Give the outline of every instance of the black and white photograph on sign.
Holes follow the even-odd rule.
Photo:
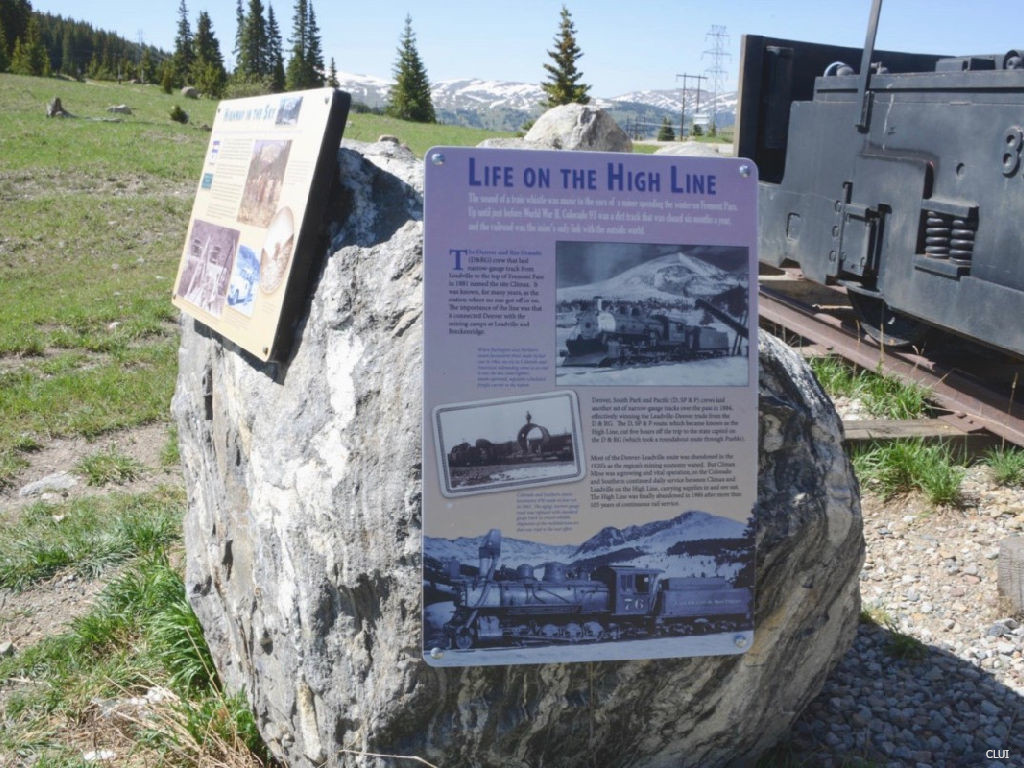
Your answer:
[[[560,241],[556,245],[556,383],[560,386],[641,386],[645,385],[746,386],[749,378],[748,299],[748,251],[745,247]]]
[[[231,278],[227,297],[228,305],[233,309],[247,316],[252,317],[253,305],[257,286],[260,276],[260,263],[254,251],[244,245],[239,245]]]
[[[578,402],[574,392],[568,392],[444,405],[434,409],[434,427],[442,493],[448,497],[576,481],[584,477],[585,465],[582,453]]]
[[[283,96],[280,101],[275,122],[276,125],[293,125],[297,124],[302,104],[302,97],[297,97]]]
[[[189,234],[187,245],[187,259],[176,290],[177,295],[209,314],[219,317],[223,310],[233,267],[234,257],[239,237],[239,230],[215,225],[205,221],[196,219]]]
[[[734,651],[735,634],[753,629],[754,541],[752,516],[747,523],[693,509],[666,519],[621,528],[607,527],[579,544],[553,545],[542,542],[503,537],[497,528],[482,536],[451,539],[424,537],[424,651],[438,659],[438,653],[486,653],[490,663],[532,662],[539,649],[563,648],[567,658],[584,652],[587,659],[657,657],[660,645],[670,643],[680,651],[679,638],[693,636],[690,656]]]
[[[260,286],[265,293],[272,293],[281,285],[288,271],[294,247],[295,237],[295,226],[294,217],[290,208],[284,207],[277,212],[267,230],[260,256]]]
[[[279,140],[259,140],[254,142],[250,164],[237,217],[238,221],[262,227],[269,226],[274,215],[277,210],[292,142]]]

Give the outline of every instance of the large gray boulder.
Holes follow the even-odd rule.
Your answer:
[[[569,104],[549,109],[537,119],[524,138],[525,143],[552,149],[628,152],[632,152],[632,142],[607,111],[587,105]]]
[[[421,660],[420,470],[422,263],[422,167],[392,142],[358,148],[348,141],[338,156],[343,187],[331,202],[333,237],[287,365],[263,365],[189,319],[183,321],[178,385],[173,403],[188,491],[186,585],[220,673],[230,689],[245,688],[266,743],[293,768],[399,765],[367,754],[416,755],[438,766],[559,766],[715,766],[751,759],[783,735],[853,639],[859,610],[858,573],[864,552],[856,482],[844,453],[838,418],[801,359],[772,337],[761,337],[757,595],[755,642],[745,655],[694,659],[447,669],[432,669]]]

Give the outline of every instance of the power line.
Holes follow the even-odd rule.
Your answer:
[[[702,56],[711,56],[712,66],[704,71],[710,76],[712,87],[711,127],[712,132],[717,134],[717,94],[721,91],[726,73],[723,67],[723,60],[731,55],[725,49],[728,42],[728,37],[725,26],[713,25],[705,37],[706,42],[711,37],[711,48],[703,52]]]
[[[685,135],[685,122],[687,87],[687,80],[690,78],[697,80],[697,90],[694,111],[694,116],[699,112],[700,96],[700,81],[708,78],[703,75],[692,75],[683,73],[675,75],[677,79],[683,77],[683,93],[681,111],[680,136],[680,141]]]

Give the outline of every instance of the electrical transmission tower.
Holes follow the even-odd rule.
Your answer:
[[[709,77],[712,90],[711,115],[711,130],[713,135],[717,135],[717,96],[721,91],[726,75],[722,61],[731,55],[725,50],[729,39],[724,26],[712,25],[711,31],[706,34],[705,40],[711,39],[711,48],[703,52],[703,56],[710,56],[712,65],[704,71]]]

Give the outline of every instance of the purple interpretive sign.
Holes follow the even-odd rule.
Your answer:
[[[752,643],[757,440],[756,302],[757,180],[754,164],[740,159],[442,147],[427,152],[425,173],[423,507],[423,657],[435,667],[660,658],[740,653]]]

